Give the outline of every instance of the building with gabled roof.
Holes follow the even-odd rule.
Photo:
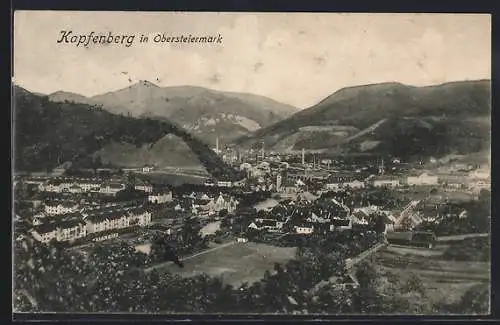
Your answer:
[[[45,223],[34,227],[31,233],[34,238],[38,241],[42,242],[43,243],[47,243],[56,238],[57,232],[57,226],[54,224],[49,223]]]
[[[77,211],[79,206],[78,203],[74,202],[66,201],[49,201],[44,204],[45,213],[49,215],[57,215],[69,213]]]
[[[99,190],[100,193],[106,195],[116,196],[117,193],[125,189],[126,187],[124,184],[120,183],[116,183],[110,182],[112,183],[108,183],[102,184]]]

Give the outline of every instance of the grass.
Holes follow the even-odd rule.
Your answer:
[[[263,277],[266,270],[272,271],[276,262],[282,264],[295,257],[296,248],[292,247],[277,247],[264,244],[248,242],[249,243],[236,243],[184,261],[184,268],[181,269],[174,265],[170,264],[166,265],[157,271],[166,271],[186,277],[191,277],[205,273],[214,277],[221,277],[224,283],[237,286],[245,282],[252,283],[258,281]]]
[[[443,302],[452,303],[460,299],[466,291],[476,284],[491,282],[490,269],[490,264],[486,262],[460,261],[446,261],[441,258],[439,252],[442,254],[444,247],[437,247],[431,251],[424,249],[416,249],[390,246],[375,253],[372,259],[384,272],[392,273],[401,281],[406,281],[413,275],[417,275],[422,281],[427,296],[433,303]]]

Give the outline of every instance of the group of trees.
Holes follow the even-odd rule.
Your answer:
[[[261,281],[236,287],[225,285],[222,279],[205,275],[186,278],[154,270],[146,273],[143,268],[147,260],[146,256],[124,243],[97,246],[86,256],[78,252],[26,241],[17,243],[15,267],[15,289],[18,294],[23,289],[34,298],[38,307],[29,306],[20,293],[16,310],[33,311],[98,312],[129,312],[248,313],[420,313],[445,311],[438,306],[431,306],[426,301],[420,280],[416,278],[400,283],[388,276],[382,276],[369,266],[361,265],[355,273],[360,286],[340,286],[334,283],[328,283],[312,293],[311,289],[319,282],[328,279],[333,275],[345,276],[345,259],[358,254],[378,241],[377,237],[358,234],[355,241],[343,242],[326,238],[312,246],[299,248],[296,258],[283,265],[276,263],[272,271],[267,271]],[[480,289],[478,294],[470,293],[462,299],[474,301],[470,305],[481,312],[484,308],[486,297]],[[459,306],[447,305],[447,311]]]

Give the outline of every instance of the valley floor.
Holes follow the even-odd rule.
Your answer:
[[[194,257],[183,259],[184,268],[179,268],[172,263],[168,263],[158,270],[163,270],[186,277],[191,277],[205,273],[211,276],[221,277],[223,282],[234,286],[238,286],[245,282],[250,284],[263,278],[264,274],[266,270],[272,271],[275,263],[279,263],[283,264],[295,257],[296,248],[292,247],[277,247],[269,245],[251,242],[243,243],[239,243],[233,242],[233,244],[225,244],[218,249],[214,249],[202,254],[199,253]]]
[[[489,283],[491,279],[489,262],[449,261],[440,258],[446,247],[445,245],[439,245],[432,250],[411,248],[391,245],[377,252],[371,259],[381,268],[382,272],[391,274],[400,280],[405,281],[413,275],[417,275],[422,280],[426,295],[433,303],[452,303],[458,301],[468,289],[477,284],[484,283]]]

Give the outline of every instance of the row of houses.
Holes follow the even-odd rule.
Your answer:
[[[257,230],[264,230],[270,232],[275,232],[305,234],[311,234],[316,231],[329,231],[350,229],[357,220],[349,208],[342,203],[334,199],[327,199],[314,202],[296,203],[293,201],[275,206],[267,212],[260,211],[259,216],[247,227]]]
[[[218,213],[224,210],[232,214],[236,209],[238,207],[239,201],[232,196],[220,193],[218,196],[210,196],[205,193],[193,193],[183,196],[175,206],[173,210],[188,212],[196,216],[210,216]]]
[[[407,176],[406,179],[403,177],[388,175],[377,176],[373,175],[363,179],[356,176],[345,175],[329,177],[325,185],[326,190],[335,190],[343,187],[358,188],[363,188],[370,185],[377,187],[396,187],[404,185],[413,186],[430,186],[439,185],[438,176],[425,173],[415,176]]]
[[[107,195],[115,195],[126,188],[125,184],[117,181],[104,182],[97,179],[83,179],[63,178],[61,179],[52,179],[38,185],[39,190],[43,192],[64,193],[71,193],[75,194],[92,192]]]
[[[44,212],[48,215],[60,215],[75,212],[82,208],[79,203],[71,200],[52,200],[46,202],[43,204]],[[155,204],[164,204],[173,201],[173,196],[171,191],[167,191],[163,192],[161,191],[149,193],[147,197],[148,202]]]
[[[99,234],[115,230],[125,229],[134,226],[139,226],[144,227],[151,224],[152,213],[143,207],[117,206],[109,207],[85,210],[65,214],[51,218],[44,218],[38,217],[33,221],[34,226],[31,233],[36,240],[47,243],[54,239],[60,242],[70,242],[84,238],[91,234]]]
[[[417,175],[413,175],[405,177],[401,176],[384,175],[376,176],[372,175],[365,178],[350,175],[330,176],[326,182],[324,187],[328,190],[334,190],[345,187],[354,188],[364,188],[370,185],[376,187],[389,187],[393,188],[406,185],[411,186],[432,186],[443,185],[452,188],[466,188],[472,190],[491,189],[491,181],[487,178],[474,178],[466,175],[462,176],[438,175],[429,174],[424,172],[424,173]]]

